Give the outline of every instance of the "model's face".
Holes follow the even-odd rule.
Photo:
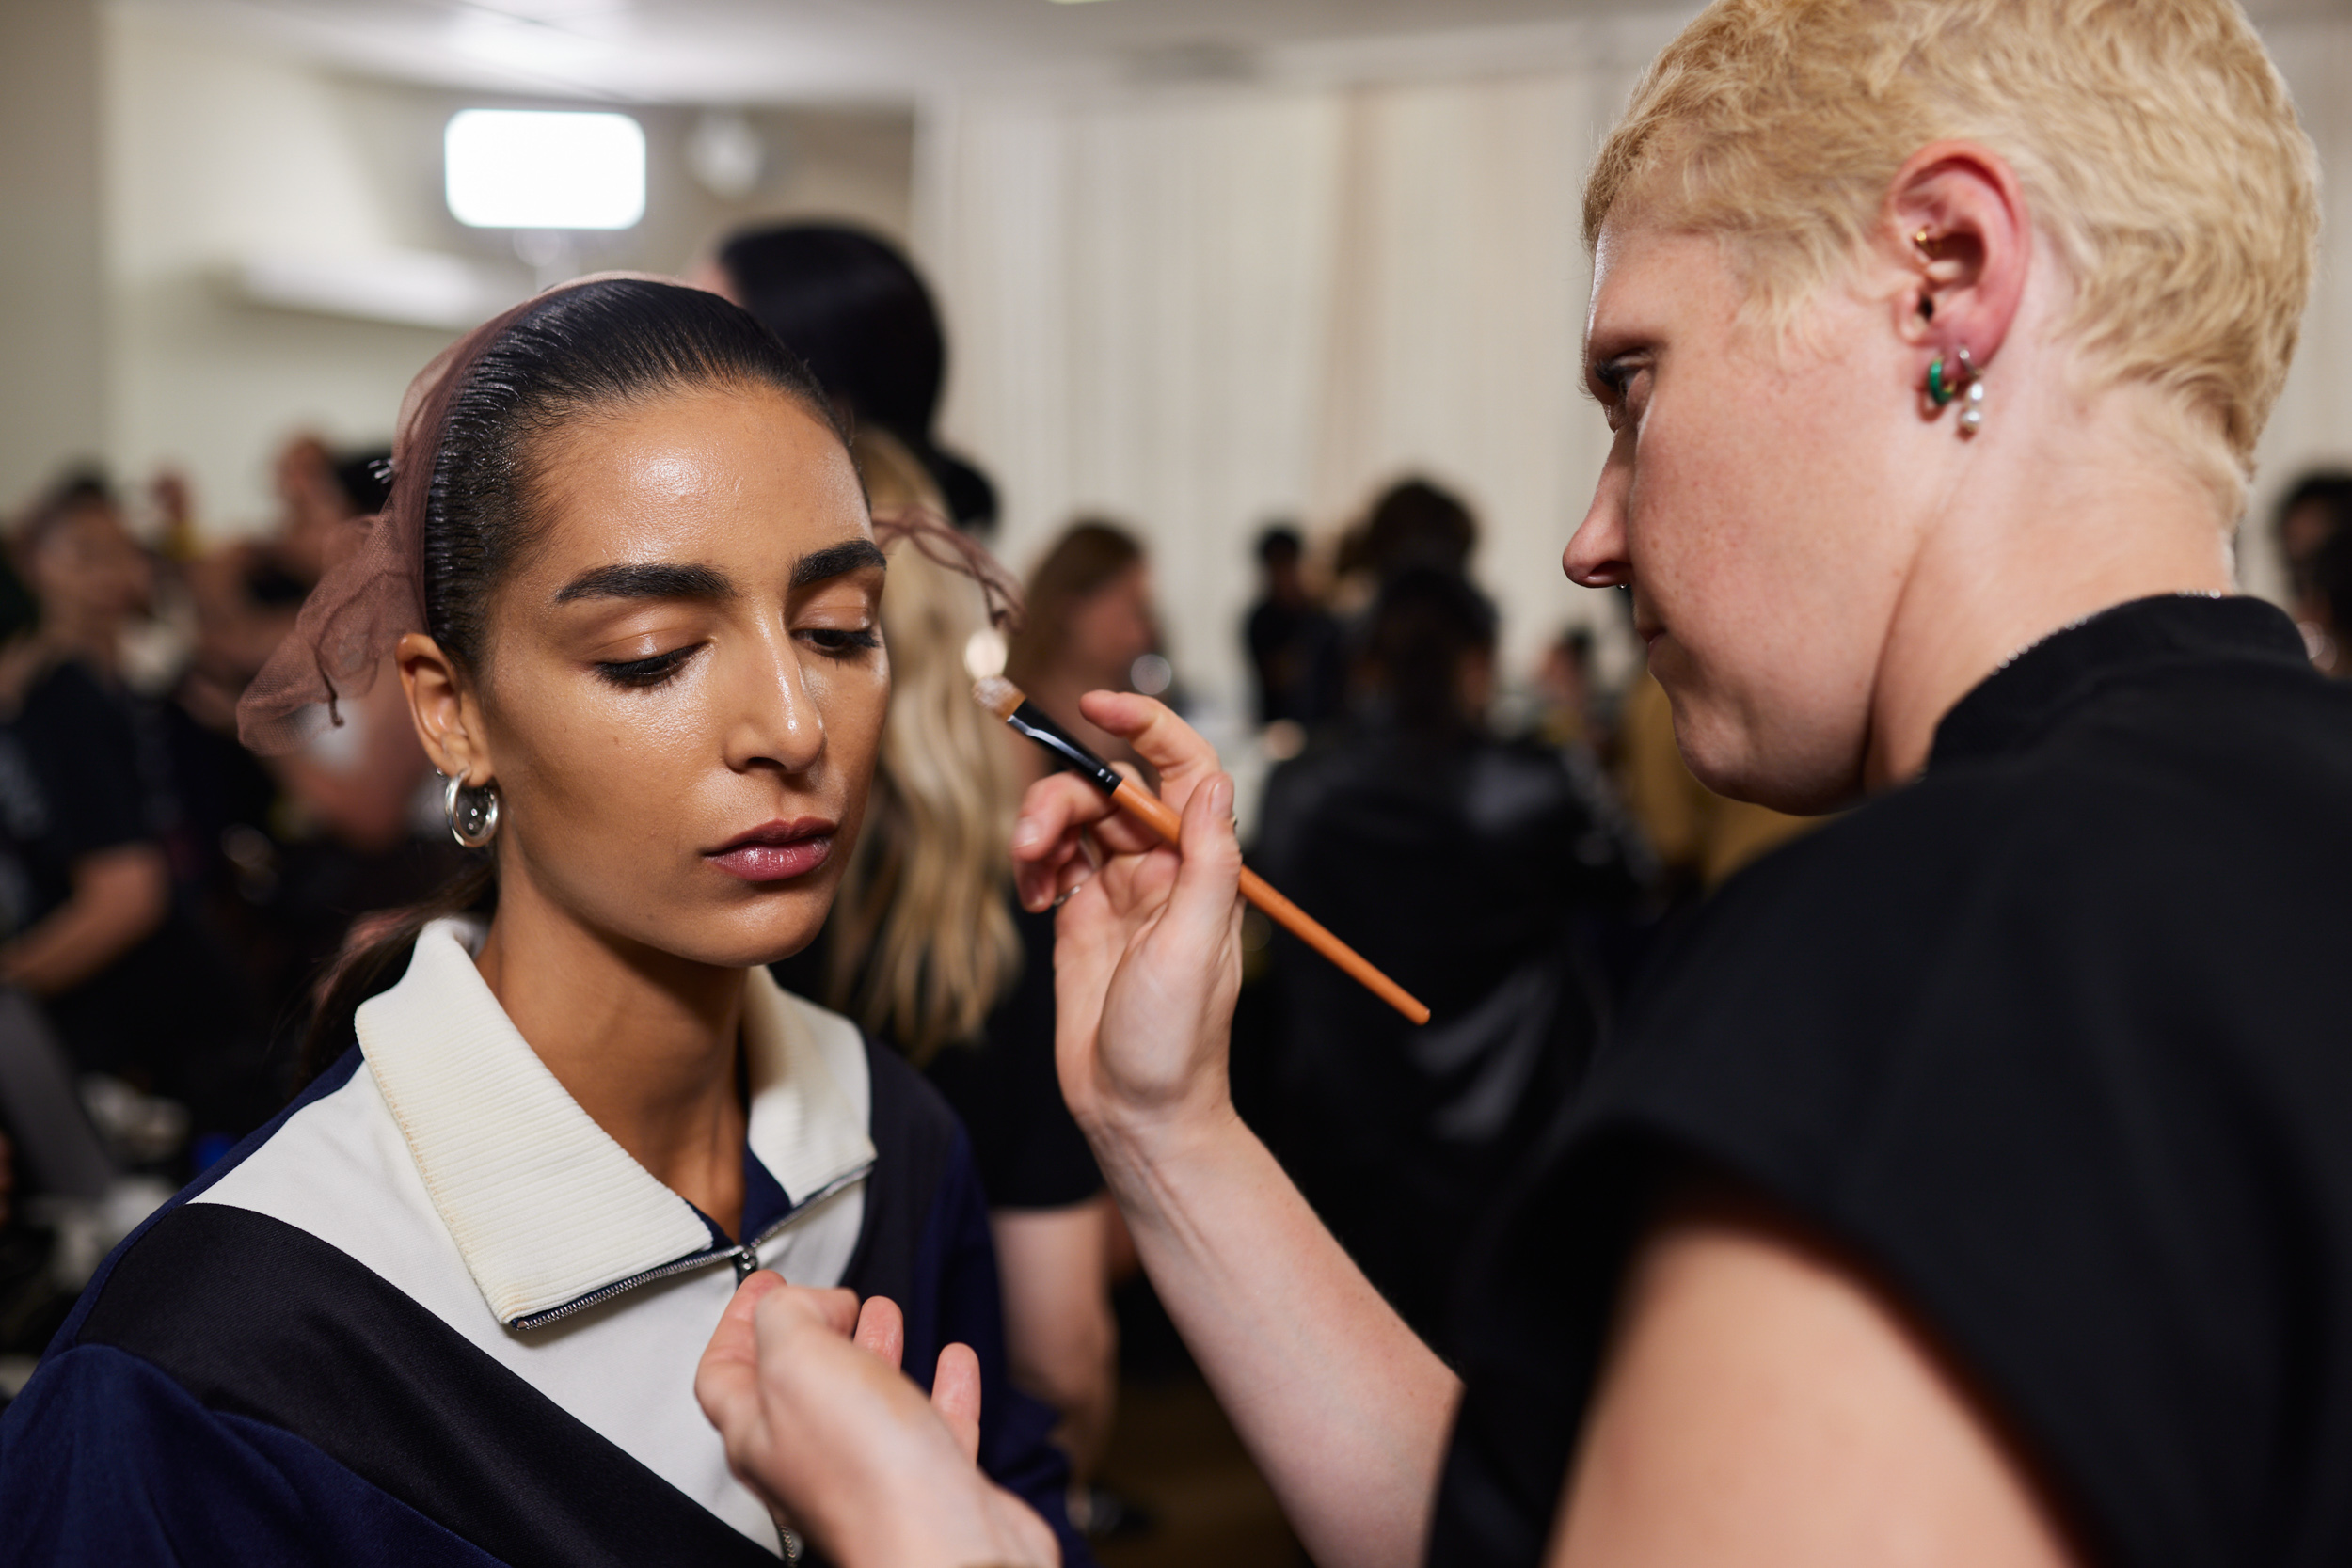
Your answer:
[[[501,889],[518,882],[591,929],[695,961],[737,967],[771,961],[803,947],[822,923],[861,819],[889,691],[878,611],[883,576],[854,468],[838,440],[793,402],[775,391],[729,388],[679,394],[569,423],[536,452],[544,535],[495,594],[476,702],[483,731],[482,760],[501,794]]]
[[[1590,586],[1629,584],[1635,624],[1675,709],[1677,736],[1695,774],[1716,790],[1788,809],[1823,809],[1859,789],[1876,671],[1917,538],[1917,479],[1902,471],[1918,427],[1909,360],[1889,307],[1838,287],[1821,291],[1787,339],[1740,321],[1743,284],[1714,239],[1611,220],[1598,245],[1587,342],[1589,375],[1615,436],[1591,510],[1565,554],[1568,576]]]

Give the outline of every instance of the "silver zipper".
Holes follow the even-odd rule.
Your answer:
[[[706,1267],[723,1259],[732,1261],[738,1285],[759,1268],[758,1250],[822,1201],[870,1174],[873,1162],[868,1162],[821,1187],[750,1242],[724,1248],[715,1248],[666,1263],[597,1289],[568,1303],[509,1321],[508,1327],[525,1331],[550,1323],[602,1303],[641,1285]]]

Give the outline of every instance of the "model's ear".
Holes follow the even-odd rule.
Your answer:
[[[1897,299],[1898,329],[1921,350],[1921,375],[1933,357],[1952,358],[1964,347],[1979,371],[1989,367],[2003,344],[2019,309],[2031,259],[2033,236],[2022,187],[2006,161],[1979,144],[1954,141],[1930,144],[1906,162],[1889,188],[1887,221],[1908,281]]]
[[[433,766],[445,777],[462,778],[469,787],[479,787],[496,776],[476,704],[459,668],[430,636],[413,632],[401,637],[394,655],[417,733]]]

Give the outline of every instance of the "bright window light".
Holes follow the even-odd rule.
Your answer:
[[[614,113],[469,110],[453,115],[445,131],[446,197],[451,214],[469,227],[545,230],[622,230],[639,223],[645,207],[645,145],[643,130],[634,119]]]

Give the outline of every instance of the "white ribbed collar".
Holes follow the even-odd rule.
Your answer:
[[[693,1207],[646,1171],[579,1106],[515,1028],[473,964],[481,923],[456,918],[425,927],[403,980],[358,1009],[358,1041],[437,1209],[492,1313],[510,1326],[666,1264],[713,1251],[712,1232]],[[830,1067],[818,1030],[850,1025],[780,990],[764,969],[754,968],[746,990],[743,1030],[752,1096],[747,1141],[796,1205],[857,1175],[875,1158],[863,1106]]]

